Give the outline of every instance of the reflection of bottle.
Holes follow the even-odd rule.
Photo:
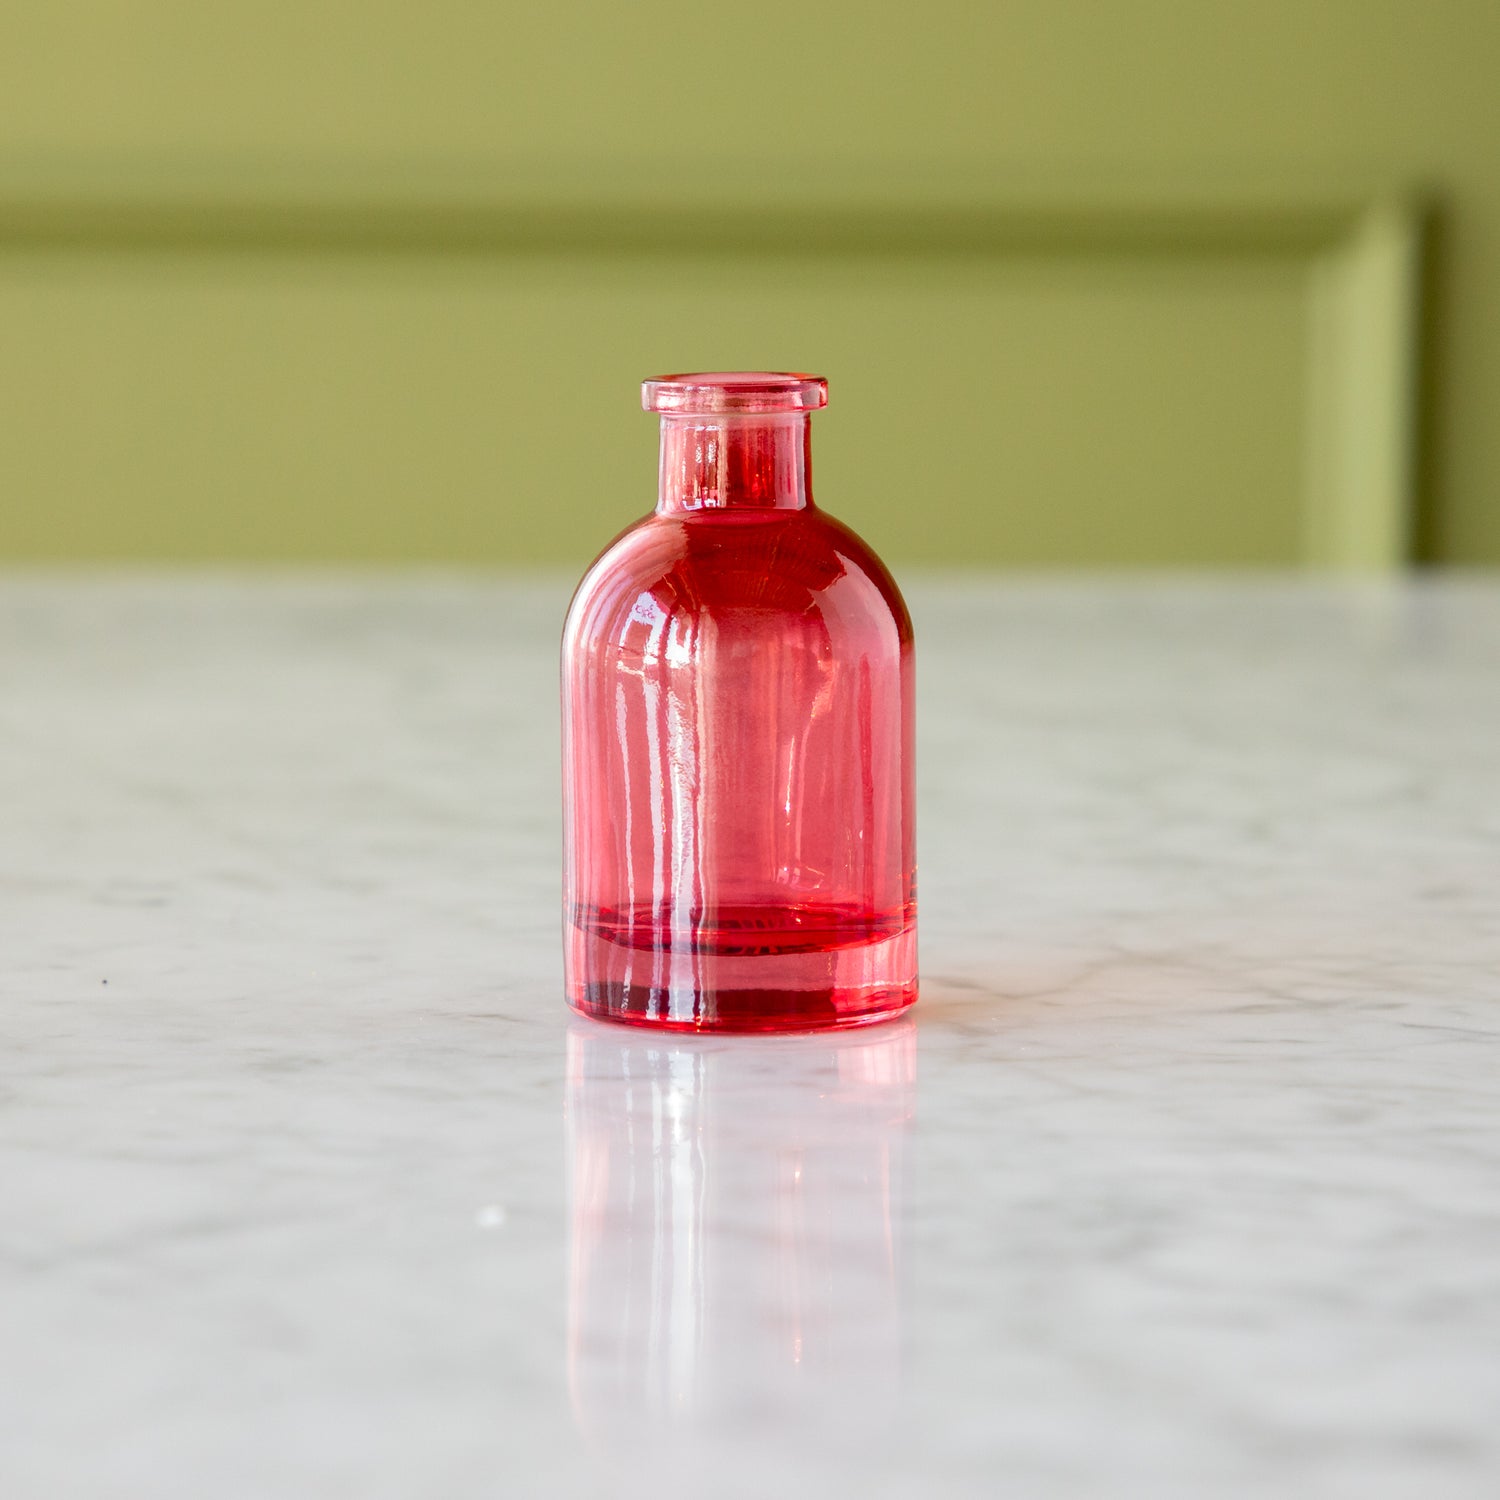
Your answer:
[[[913,662],[910,620],[892,578],[864,542],[813,505],[808,455],[810,412],[826,402],[826,382],[815,376],[751,373],[671,376],[645,383],[645,405],[662,414],[660,497],[655,513],[628,529],[593,565],[574,597],[563,640],[566,980],[568,1003],[587,1014],[676,1028],[772,1031],[839,1026],[894,1014],[916,999],[913,789]]]
[[[879,1421],[892,1412],[899,1362],[901,1149],[915,1094],[915,1027],[907,1020],[893,1026],[813,1038],[741,1043],[613,1030],[575,1021],[568,1034],[567,1109],[572,1168],[568,1364],[575,1409],[584,1431],[607,1442],[646,1431],[705,1433],[764,1422],[770,1429]]]

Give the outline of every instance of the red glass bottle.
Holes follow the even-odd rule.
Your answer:
[[[826,403],[826,381],[813,376],[757,372],[675,375],[645,382],[643,405],[661,414],[660,496],[654,513],[628,528],[596,561],[576,591],[564,632],[565,979],[568,1002],[582,1014],[683,1030],[785,1031],[860,1024],[896,1014],[916,999],[912,631],[903,600],[886,569],[859,537],[813,506],[809,458],[810,413]]]

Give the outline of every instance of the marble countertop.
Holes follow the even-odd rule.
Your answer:
[[[8,577],[0,592],[0,1488],[16,1497],[921,1496],[1494,1496],[1500,1476],[1500,579],[1397,585],[1194,579],[1099,583],[927,577],[909,584],[919,646],[922,997],[911,1020],[834,1039],[664,1039],[570,1019],[559,999],[556,641],[568,584],[418,577]]]

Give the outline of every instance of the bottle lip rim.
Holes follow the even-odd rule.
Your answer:
[[[711,414],[735,412],[763,413],[819,410],[827,404],[827,380],[822,376],[801,372],[739,371],[735,372],[692,372],[653,376],[642,383],[642,403],[644,410],[664,413]]]

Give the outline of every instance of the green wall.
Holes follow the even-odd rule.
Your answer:
[[[0,58],[0,557],[573,561],[650,502],[654,441],[633,382],[663,366],[817,366],[834,381],[817,440],[819,497],[900,558],[1046,565],[1279,564],[1306,560],[1310,428],[1319,418],[1308,353],[1312,238],[1277,228],[1277,205],[1395,183],[1430,195],[1414,555],[1437,561],[1500,563],[1500,31],[1500,10],[1476,4],[973,4],[674,5],[262,4],[9,0]],[[1038,232],[977,238],[933,222],[973,203],[1046,201],[1060,183],[1069,202],[1113,202],[1109,234],[1010,215]],[[799,193],[807,230],[738,254],[692,223],[695,202],[754,203]],[[1219,194],[1258,209],[1222,235],[1142,209],[1135,235],[1132,204]],[[821,244],[817,205],[852,183],[889,205],[871,244],[855,219]],[[555,197],[563,183],[573,220],[520,233],[505,205]],[[685,232],[650,231],[653,203],[671,199]],[[592,225],[647,225],[632,242]]]

